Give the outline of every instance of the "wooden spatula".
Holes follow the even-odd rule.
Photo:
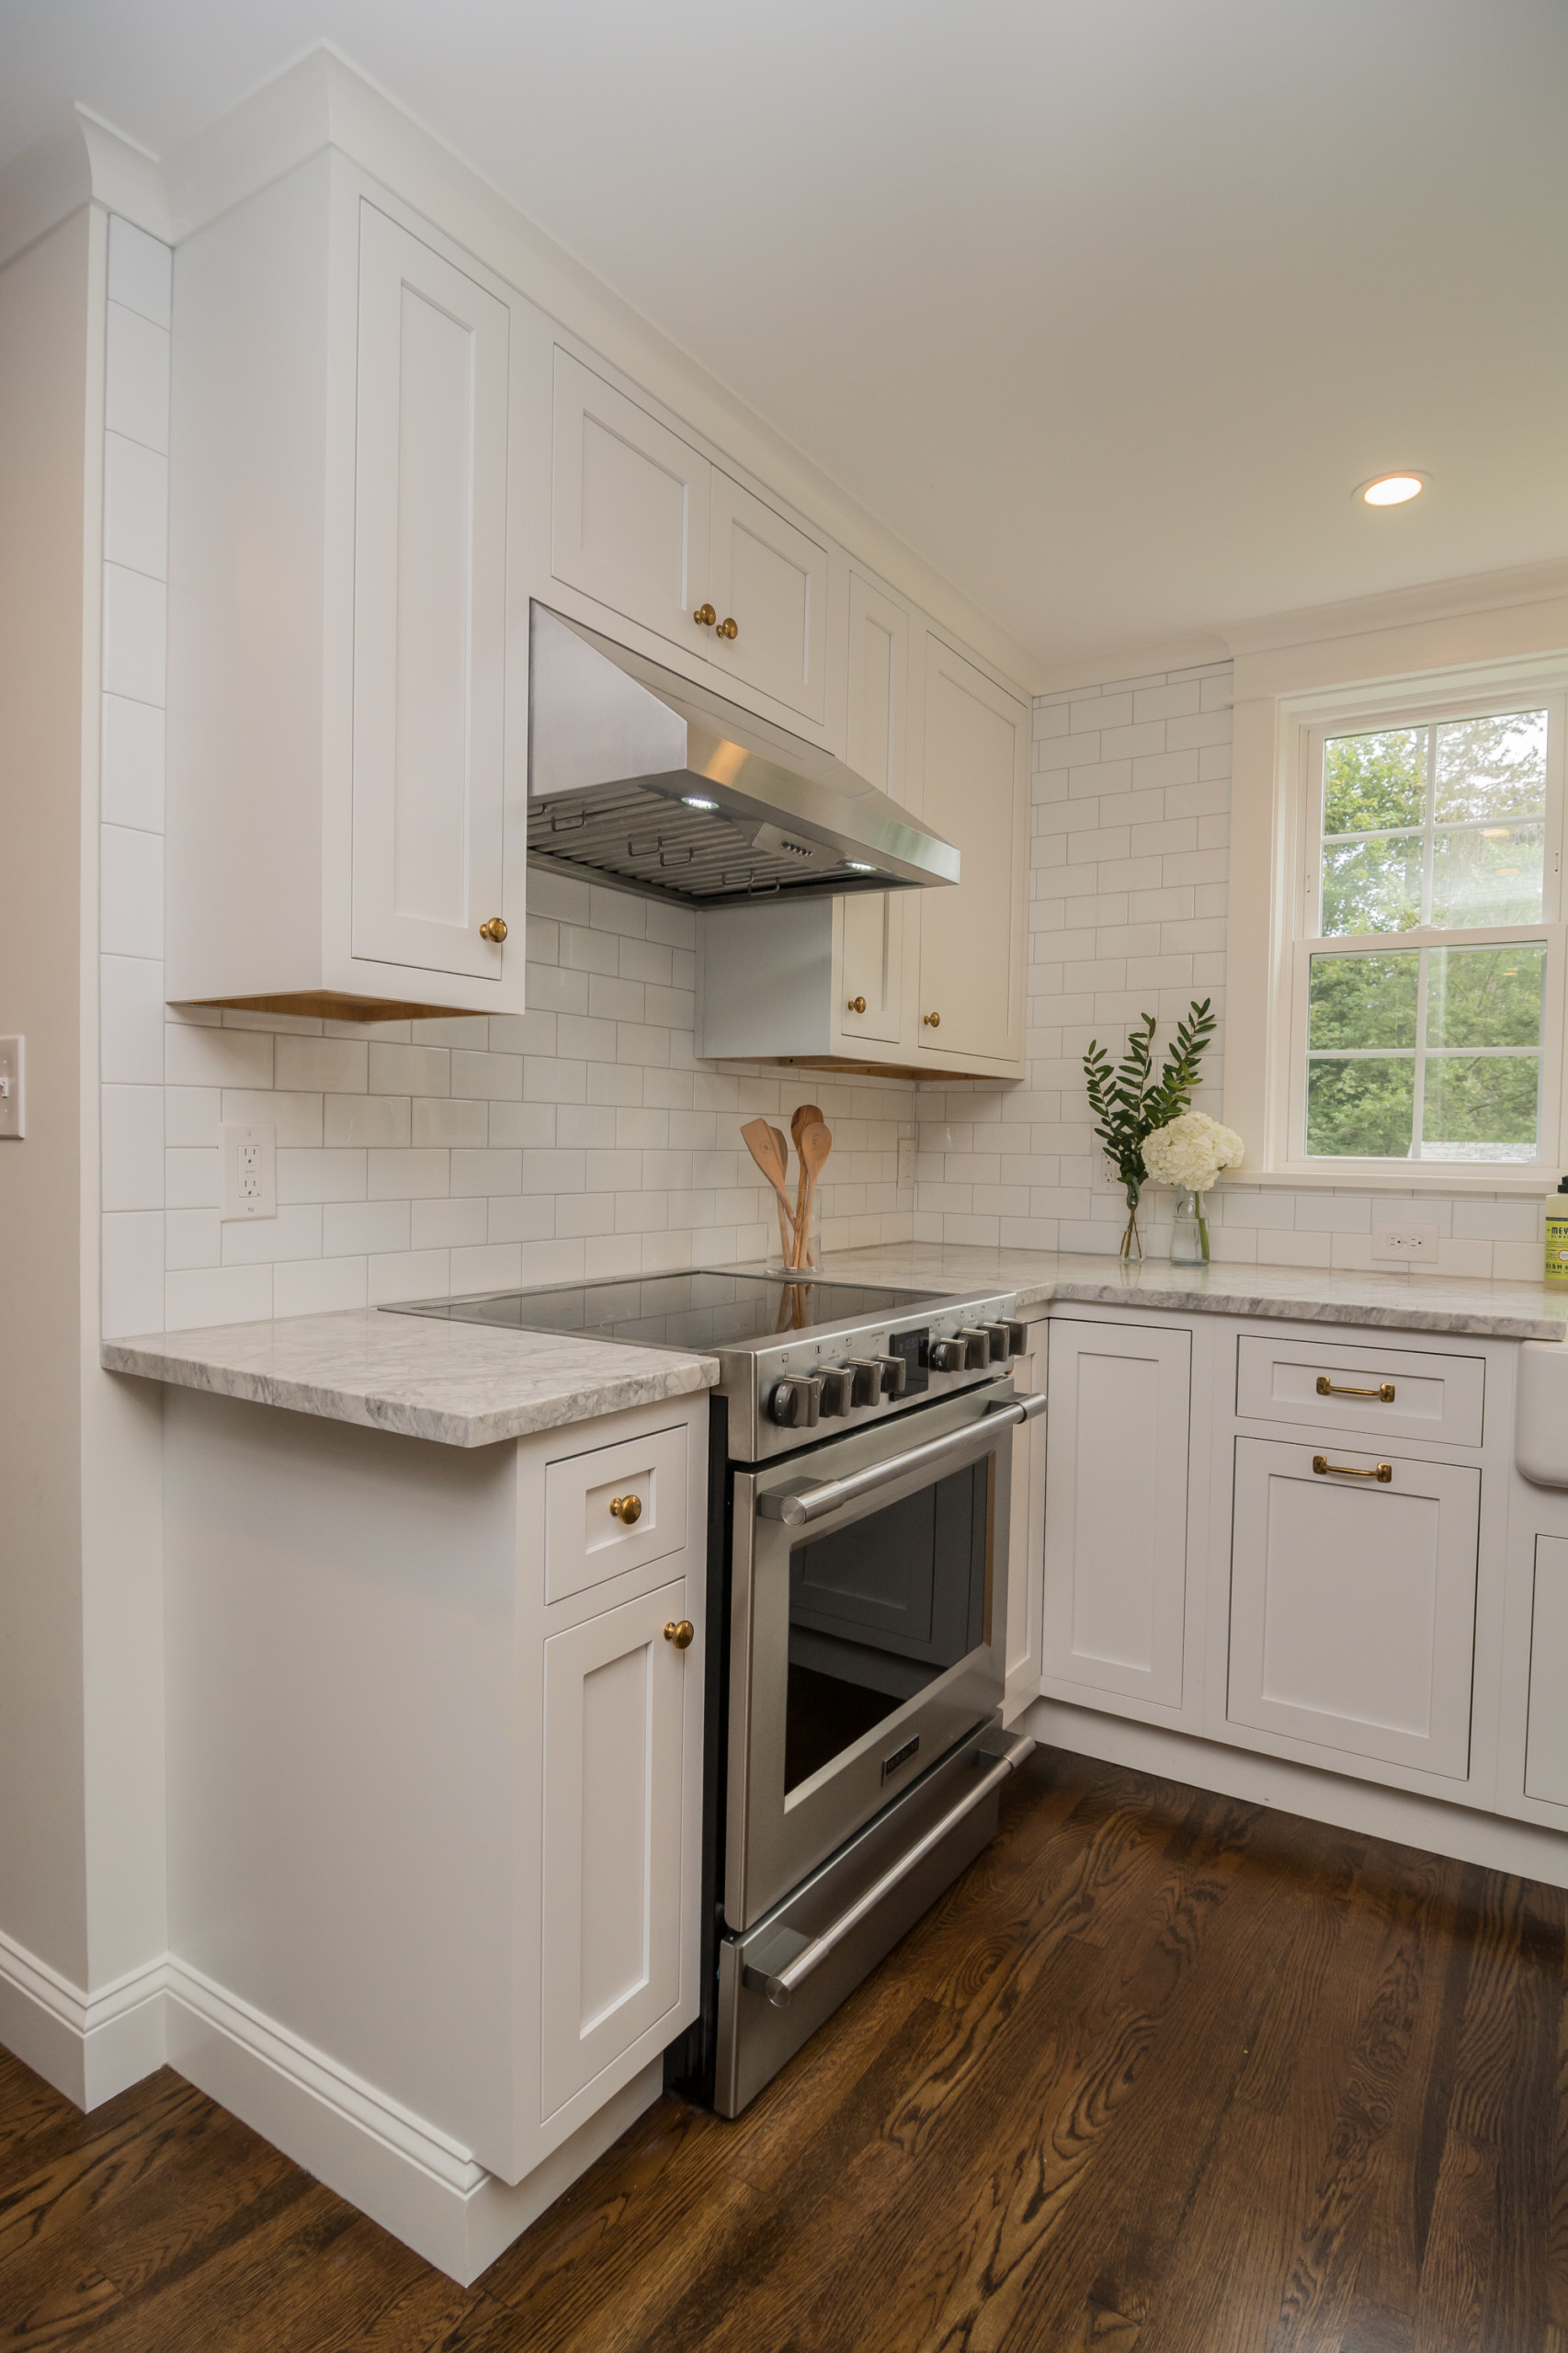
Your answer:
[[[804,1195],[799,1226],[799,1232],[802,1259],[808,1256],[812,1205],[817,1180],[833,1147],[833,1136],[825,1124],[819,1120],[808,1124],[801,1130],[798,1142],[804,1183]]]
[[[807,1261],[806,1235],[807,1230],[803,1222],[807,1181],[806,1170],[801,1147],[801,1136],[809,1125],[824,1123],[824,1115],[820,1106],[807,1102],[797,1108],[791,1119],[791,1133],[800,1165],[793,1222],[798,1244],[793,1263],[803,1264]]]
[[[781,1244],[786,1264],[793,1263],[791,1246],[791,1205],[787,1188],[788,1161],[781,1135],[759,1117],[742,1126],[741,1136],[756,1164],[772,1186],[778,1198]]]

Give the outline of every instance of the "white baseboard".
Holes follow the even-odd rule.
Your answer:
[[[1040,1698],[1009,1726],[1047,1745],[1187,1784],[1198,1788],[1552,1885],[1568,1887],[1568,1836],[1551,1828],[1387,1787],[1056,1699]]]
[[[467,2286],[650,2106],[662,2090],[662,2056],[654,2059],[525,2179],[514,2187],[491,2175],[465,2148],[190,1968],[166,1955],[89,1997],[54,1969],[0,1931],[0,2040],[76,2106],[88,2111],[165,2063],[445,2273]]]
[[[90,1995],[0,1930],[0,2040],[79,2108],[89,2111],[160,2066],[165,2059],[164,1998],[167,1965],[162,1956]]]

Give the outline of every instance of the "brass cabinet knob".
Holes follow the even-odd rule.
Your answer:
[[[691,1621],[684,1619],[678,1621],[668,1621],[664,1628],[665,1638],[677,1649],[683,1651],[690,1645],[695,1637],[695,1629]]]
[[[642,1506],[641,1498],[635,1493],[612,1498],[609,1505],[610,1514],[627,1527],[633,1525],[642,1517]]]
[[[727,618],[717,625],[715,633],[719,638],[733,641],[738,637],[738,625],[733,618]]]
[[[504,942],[508,935],[508,926],[503,917],[496,915],[482,923],[479,926],[480,937],[489,942],[498,946]]]
[[[717,620],[716,608],[710,603],[705,603],[693,612],[694,622],[700,627],[712,627]]]
[[[867,1001],[864,995],[858,995],[848,1000],[847,1009],[858,1015],[863,1015],[867,1009]]]
[[[923,1017],[924,1025],[935,1028],[939,1027],[940,1017],[939,1012],[933,1011]]]

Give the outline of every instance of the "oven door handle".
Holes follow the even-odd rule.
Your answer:
[[[935,1847],[1034,1752],[1037,1743],[1026,1734],[1011,1735],[1003,1753],[980,1750],[977,1760],[984,1768],[966,1794],[826,1929],[806,1945],[785,1967],[774,1972],[748,1964],[743,1971],[743,1984],[765,1995],[775,2007],[786,2007],[797,1989],[871,1911],[905,1879]]]
[[[1016,1399],[972,1423],[837,1480],[764,1491],[756,1499],[756,1511],[763,1517],[779,1520],[791,1529],[806,1526],[914,1472],[936,1469],[985,1449],[985,1433],[1000,1427],[1023,1423],[1045,1412],[1047,1401],[1044,1393],[1032,1393]]]

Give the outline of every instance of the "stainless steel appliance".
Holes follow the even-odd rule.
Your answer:
[[[828,753],[536,602],[530,608],[530,671],[528,842],[530,862],[570,872],[611,875],[619,887],[692,906],[718,906],[785,892],[794,896],[941,885],[959,881],[960,854],[898,803]]]
[[[1016,1394],[1007,1367],[1023,1342],[1011,1295],[940,1296],[834,1279],[796,1281],[724,1269],[435,1302],[405,1312],[714,1352],[722,1370],[713,1405],[710,1517],[704,2013],[671,2053],[670,2077],[735,2115],[994,1834],[999,1787],[1034,1744],[1002,1733],[1012,1431],[1046,1402]]]

